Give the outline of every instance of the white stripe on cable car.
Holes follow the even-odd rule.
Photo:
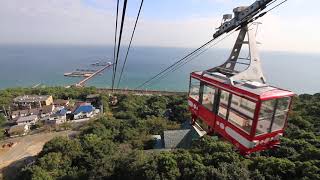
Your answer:
[[[248,140],[244,137],[229,127],[226,127],[225,130],[227,134],[237,141],[242,145],[246,147],[247,148],[251,148],[255,147],[256,143],[252,142]]]

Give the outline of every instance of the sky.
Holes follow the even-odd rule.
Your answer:
[[[61,44],[84,45],[113,45],[114,39],[114,28],[115,20],[116,0],[0,0],[0,44]],[[144,0],[144,4],[139,22],[133,42],[133,46],[189,47],[193,48],[198,47],[211,38],[215,30],[219,25],[223,14],[232,13],[232,8],[242,5],[250,5],[255,0]],[[288,0],[285,4],[276,9],[258,21],[262,23],[259,27],[257,36],[257,40],[262,43],[260,48],[264,50],[283,51],[320,53],[320,35],[318,32],[320,25],[319,21],[320,15],[318,8],[320,5],[320,0]],[[128,9],[124,27],[123,43],[124,45],[128,43],[140,2],[140,0],[128,0]],[[235,35],[218,45],[219,48],[231,48]],[[121,0],[121,9],[123,1]]]

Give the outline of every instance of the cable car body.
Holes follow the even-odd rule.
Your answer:
[[[268,85],[262,71],[260,58],[258,53],[254,30],[251,28],[252,24],[248,23],[239,28],[240,31],[229,58],[226,62],[221,65],[205,71],[192,72],[190,76],[190,82],[188,102],[189,108],[192,115],[192,125],[201,126],[208,134],[217,133],[233,144],[239,150],[241,154],[246,155],[258,151],[269,149],[279,145],[281,137],[285,131],[287,123],[287,118],[292,102],[293,92]],[[244,58],[240,58],[240,53],[243,49],[243,45],[248,45],[248,56]],[[235,15],[239,14],[247,8],[234,8]]]
[[[239,149],[241,154],[249,154],[253,152],[272,148],[280,143],[280,138],[283,134],[287,123],[287,118],[294,93],[271,86],[266,86],[248,81],[239,82],[234,85],[225,84],[220,78],[208,75],[202,75],[202,72],[192,72],[190,82],[190,90],[188,102],[189,108],[192,114],[193,124],[200,120],[199,124],[204,124],[201,126],[209,134],[215,132],[221,135],[233,144]]]

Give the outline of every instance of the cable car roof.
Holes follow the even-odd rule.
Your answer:
[[[265,100],[282,97],[287,96],[293,96],[294,94],[293,92],[275,87],[270,85],[261,83],[256,81],[250,81],[246,80],[240,81],[235,81],[235,82],[234,86],[228,83],[228,77],[220,73],[203,74],[203,72],[199,71],[201,72],[194,72],[195,77],[207,79],[208,78],[210,79],[208,83],[222,86],[224,90],[225,89],[234,92],[237,94],[242,94],[245,96],[251,96],[249,97],[255,96],[255,98],[259,98],[261,100]],[[242,92],[249,92],[244,94]]]

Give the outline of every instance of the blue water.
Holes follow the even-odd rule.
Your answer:
[[[90,63],[102,60],[111,59],[113,56],[113,47],[97,46],[11,46],[0,46],[0,88],[15,87],[29,87],[39,83],[49,86],[64,86],[73,84],[80,80],[80,78],[68,78],[63,76],[63,73],[72,71],[78,68],[90,68]],[[320,54],[303,54],[283,52],[262,52],[261,56],[264,72],[268,82],[273,85],[291,90],[297,93],[315,93],[320,92],[320,74],[319,70],[320,64]],[[158,72],[191,51],[193,49],[175,48],[143,47],[133,47],[131,51],[120,88],[134,88]],[[229,50],[219,49],[212,49],[203,54],[185,66],[147,89],[176,90],[182,91],[187,90],[188,86],[189,73],[192,71],[209,69],[220,64],[228,58],[229,54]],[[111,87],[111,82],[112,70],[110,69],[105,71],[102,75],[90,80],[87,85],[99,87]],[[120,63],[124,59],[120,57]],[[122,67],[118,66],[119,72]]]

